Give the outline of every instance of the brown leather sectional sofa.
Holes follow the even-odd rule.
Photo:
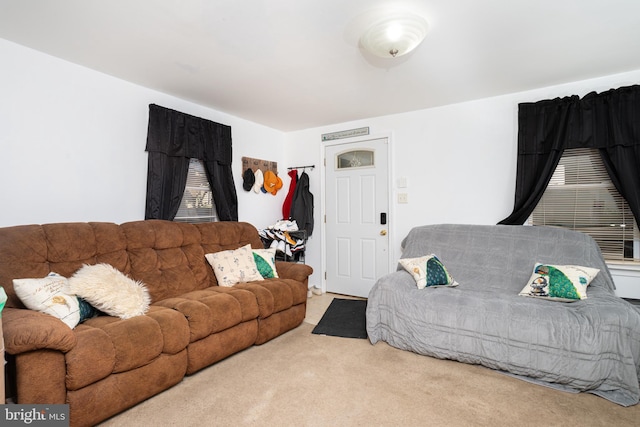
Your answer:
[[[180,382],[182,378],[250,346],[263,343],[301,324],[305,316],[309,275],[313,270],[307,265],[276,262],[279,277],[224,287],[218,286],[214,272],[205,259],[205,254],[240,247],[250,243],[254,249],[263,247],[256,229],[248,223],[230,222],[187,224],[156,220],[121,223],[63,223],[0,228],[0,283],[9,297],[2,313],[5,345],[9,360],[8,378],[15,393],[16,403],[69,404],[71,426],[94,425]],[[85,264],[108,263],[135,280],[144,282],[153,301],[146,315],[125,319],[103,315],[89,319],[72,329],[55,317],[25,308],[13,289],[12,280],[18,278],[40,278],[52,272],[68,277]]]

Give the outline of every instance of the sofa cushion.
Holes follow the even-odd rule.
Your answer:
[[[205,253],[201,245],[201,238],[199,230],[194,224],[157,220],[127,222],[121,225],[128,241],[127,252],[130,260],[129,269],[119,269],[135,280],[139,280],[145,283],[153,302],[180,296],[187,292],[206,288],[212,285],[211,280],[213,273],[205,258]]]
[[[238,283],[234,288],[248,291],[252,293],[256,300],[259,312],[259,318],[265,318],[274,313],[274,295],[265,287],[258,284],[260,282],[252,282],[248,283]],[[278,280],[276,279],[268,279],[265,281]]]
[[[151,306],[145,316],[150,317],[158,323],[163,336],[163,344],[162,353],[171,354],[177,354],[186,348],[189,343],[189,327],[187,319],[180,313],[176,311],[162,307]]]
[[[66,382],[68,390],[76,390],[107,377],[112,374],[129,371],[147,365],[159,357],[165,346],[165,339],[161,325],[153,316],[139,316],[125,320],[109,316],[100,316],[89,320],[76,328],[77,345],[65,355],[67,370]],[[183,342],[183,349],[187,346]]]
[[[217,280],[220,286],[231,287],[238,283],[244,283],[263,279],[258,270],[252,252],[251,245],[248,244],[239,248],[211,253],[206,254],[205,257],[213,269]]]
[[[56,273],[53,272],[45,277],[41,278],[13,279],[13,283],[14,291],[27,308],[51,315],[61,320],[68,326],[73,329],[77,324],[97,314],[97,312],[90,304],[74,295],[71,291],[69,286],[68,279]]]
[[[95,307],[107,314],[125,319],[142,315],[149,309],[150,298],[145,285],[141,282],[132,280],[110,264],[85,265],[75,273],[69,280],[69,285],[72,292],[86,300]]]
[[[433,254],[415,258],[405,258],[399,260],[400,265],[411,274],[415,281],[418,289],[423,289],[426,287],[457,286],[458,284],[451,276],[442,262]]]
[[[274,278],[264,280],[237,284],[234,288],[245,289],[250,291],[254,294],[258,304],[259,312],[259,318],[264,319],[276,313],[286,310],[295,305],[306,303],[308,289],[303,283],[292,279]]]
[[[29,225],[0,228],[0,286],[3,286],[8,296],[6,307],[24,308],[24,304],[19,299],[15,293],[12,284],[12,278],[41,278],[53,271],[65,277],[69,277],[85,263],[92,264],[100,262],[107,262],[124,271],[128,262],[128,256],[126,252],[127,243],[124,234],[118,225],[111,223],[65,223],[38,225]]]
[[[100,328],[93,327],[83,324],[77,327],[75,332],[77,343],[65,356],[67,374],[66,375],[66,387],[70,390],[76,390],[86,386],[109,376],[114,370],[116,355],[116,351],[108,334]]]
[[[47,257],[50,264],[50,269],[68,278],[85,264],[108,263],[121,270],[127,266],[126,242],[124,234],[118,225],[112,223],[93,222],[89,223],[59,223],[42,225],[45,235],[47,247]]]
[[[153,306],[170,308],[182,314],[188,322],[189,334],[189,343],[194,342],[210,335],[212,316],[211,311],[207,305],[199,301],[192,299],[188,299],[181,297],[175,297],[155,302]]]
[[[241,311],[241,321],[243,322],[254,319],[259,318],[259,310],[257,301],[255,296],[253,293],[243,289],[238,289],[234,287],[230,287],[212,286],[206,290],[213,293],[230,295],[239,302]]]
[[[170,308],[182,314],[188,322],[189,332],[189,342],[194,342],[213,334],[232,327],[249,320],[256,319],[259,314],[257,302],[252,293],[241,289],[219,287],[215,286],[203,290],[189,292],[179,297],[163,300],[156,303],[151,307],[163,307]]]
[[[205,305],[209,309],[206,318],[208,323],[205,336],[216,333],[234,326],[242,322],[242,310],[239,301],[230,295],[213,292],[206,290],[196,291],[186,294],[181,298],[197,301]]]
[[[108,316],[99,317],[100,322],[94,322],[92,325],[100,328],[107,333],[115,350],[115,362],[113,373],[125,372],[148,364],[161,354],[164,346],[164,336],[158,323],[152,318],[148,316],[138,316],[127,319],[120,319]]]
[[[587,298],[587,287],[596,276],[600,270],[595,268],[570,265],[556,265],[536,263],[534,267],[533,272],[529,280],[519,295],[558,301],[569,302]]]

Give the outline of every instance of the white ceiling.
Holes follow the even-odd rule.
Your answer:
[[[289,131],[420,109],[640,69],[640,1],[636,0],[259,0],[0,0],[0,37],[122,79],[284,131]],[[412,53],[396,59],[377,59],[363,53],[357,41],[370,14],[388,5],[411,10],[425,17],[429,24],[426,40]]]

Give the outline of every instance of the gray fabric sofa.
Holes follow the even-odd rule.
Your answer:
[[[568,391],[592,393],[624,406],[637,404],[640,397],[640,310],[614,294],[614,283],[595,241],[585,234],[551,227],[463,225],[431,225],[414,228],[403,241],[403,258],[413,258],[435,253],[459,286],[418,289],[412,276],[399,266],[397,271],[379,279],[369,294],[367,310],[367,329],[370,342],[384,341],[395,347],[429,356],[485,366],[533,382]],[[536,262],[591,267],[601,269],[587,289],[587,298],[568,303],[520,296],[520,292],[529,280]]]

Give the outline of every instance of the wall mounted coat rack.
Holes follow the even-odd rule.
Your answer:
[[[258,170],[261,170],[263,174],[269,170],[273,172],[277,175],[278,173],[277,166],[277,162],[261,159],[246,157],[242,157],[242,175],[247,169],[251,169],[254,173]]]
[[[306,169],[308,168],[312,170],[315,168],[315,165],[306,165],[304,166],[294,166],[286,168],[289,170],[298,169]]]

